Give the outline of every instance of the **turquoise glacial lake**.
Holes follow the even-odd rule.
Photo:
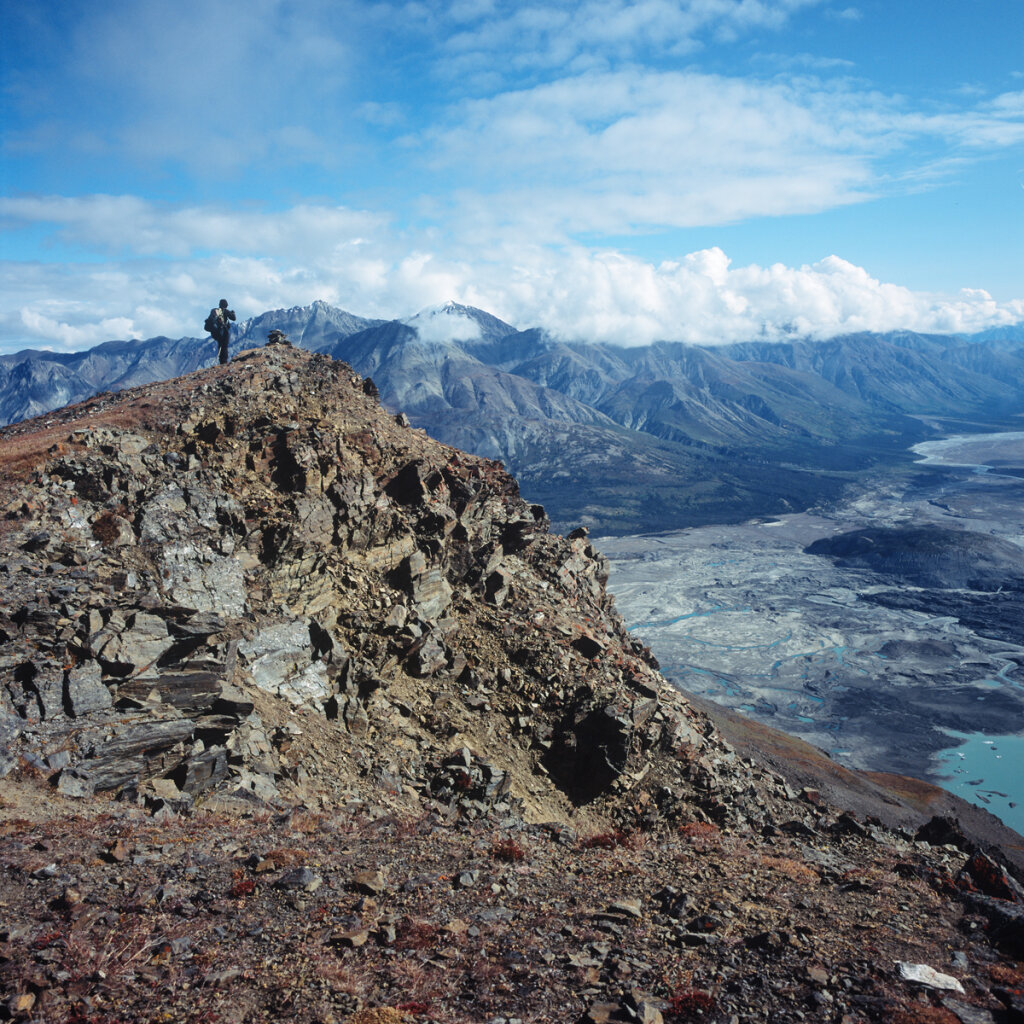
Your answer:
[[[995,736],[976,733],[969,734],[946,730],[953,740],[962,740],[961,746],[936,754],[936,773],[942,786],[958,796],[988,810],[1018,832],[1024,835],[1024,735]]]

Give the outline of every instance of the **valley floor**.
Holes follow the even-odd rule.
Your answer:
[[[836,567],[830,559],[804,552],[814,540],[861,527],[928,525],[959,528],[1024,544],[1024,482],[1012,470],[1024,465],[1023,434],[954,439],[917,446],[928,461],[920,473],[888,480],[840,507],[733,526],[713,526],[663,535],[597,539],[595,543],[612,561],[611,589],[630,628],[653,648],[668,679],[685,689],[803,737],[848,766],[936,779],[961,796],[987,807],[1019,831],[1024,831],[1024,795],[1017,756],[1024,727],[1024,596],[919,588],[878,573]],[[982,473],[971,459],[994,467]]]

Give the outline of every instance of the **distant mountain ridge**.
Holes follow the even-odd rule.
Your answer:
[[[542,329],[519,330],[482,310],[450,302],[400,320],[367,320],[319,301],[309,305],[276,310],[239,322],[232,333],[232,351],[263,345],[270,330],[282,330],[294,344],[344,360],[377,383],[383,404],[448,444],[507,462],[532,498],[547,505],[557,525],[584,523],[609,532],[668,529],[705,522],[785,512],[837,496],[855,473],[934,433],[921,418],[954,420],[976,430],[1012,424],[1024,408],[1024,329],[983,332],[977,339],[901,331],[843,336],[821,342],[743,343],[710,348],[669,341],[635,347],[558,340]],[[85,352],[64,354],[28,351],[0,357],[0,422],[9,423],[87,398],[96,393],[178,376],[214,362],[216,349],[210,339],[161,337],[139,342],[110,342]]]

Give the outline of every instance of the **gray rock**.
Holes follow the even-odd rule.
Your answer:
[[[237,781],[232,788],[228,791],[230,795],[264,803],[270,803],[277,799],[280,795],[273,779],[266,775],[243,769],[238,771]]]
[[[500,569],[496,569],[487,576],[485,587],[485,596],[488,601],[499,607],[503,605],[507,597],[511,580],[510,574]]]
[[[47,662],[41,666],[35,665],[36,672],[28,682],[30,687],[36,692],[41,711],[41,715],[44,720],[51,720],[61,716],[65,713],[64,700],[64,672],[58,665],[52,662]]]
[[[642,905],[640,899],[627,899],[619,899],[610,904],[609,911],[614,914],[627,916],[639,919],[642,917]]]
[[[295,512],[298,525],[297,534],[306,542],[325,546],[331,543],[334,533],[334,508],[326,497],[318,495],[314,497],[307,496],[297,500]]]
[[[181,790],[192,795],[214,787],[228,775],[226,751],[225,747],[213,747],[186,760],[178,770]]]
[[[94,787],[88,775],[73,768],[62,770],[57,782],[57,790],[64,795],[73,798],[83,798],[93,795]]]
[[[323,883],[323,878],[305,866],[290,869],[284,872],[274,883],[275,887],[286,890],[312,892],[316,891]]]
[[[132,698],[144,702],[151,699],[154,694],[160,701],[176,708],[184,714],[191,716],[197,716],[210,711],[221,695],[222,685],[217,673],[208,671],[192,671],[188,672],[163,672],[158,675],[146,673],[118,686],[118,699]]]
[[[345,702],[342,713],[342,717],[349,732],[353,735],[360,736],[365,735],[369,728],[369,717],[361,702],[356,697],[349,697]]]
[[[410,597],[414,612],[423,620],[433,622],[441,617],[450,604],[453,591],[439,568],[427,566],[426,558],[421,551],[415,550],[403,562],[400,568],[400,574],[405,580],[405,587]]]
[[[304,704],[321,702],[331,695],[333,689],[325,664],[312,660],[312,647],[309,624],[299,619],[264,627],[254,638],[239,643],[238,650],[246,663],[255,684],[263,690],[282,697],[297,706]]]
[[[48,755],[45,759],[47,767],[52,771],[58,771],[68,766],[71,762],[71,755],[69,751],[65,750],[58,750]]]
[[[933,989],[954,991],[960,994],[964,994],[963,986],[956,978],[937,971],[928,965],[896,960],[897,975],[903,980],[925,986]]]
[[[243,569],[240,562],[233,557],[215,554],[208,546],[188,542],[164,547],[160,560],[164,575],[166,591],[174,602],[197,611],[215,611],[230,616],[240,616],[246,611],[246,598]]]
[[[409,670],[412,674],[422,678],[433,674],[447,667],[447,652],[445,647],[435,635],[431,633],[421,640],[415,647],[407,662]]]
[[[955,999],[947,997],[942,999],[942,1005],[956,1016],[962,1024],[995,1024],[996,1018],[987,1010],[972,1006]]]
[[[181,798],[182,792],[175,781],[169,778],[155,778],[147,781],[143,788],[145,794],[167,802],[177,801]]]
[[[125,673],[144,674],[151,678],[156,678],[154,664],[173,644],[164,620],[158,616],[138,611],[130,617],[126,629],[108,640],[96,652],[97,657],[109,665],[116,667]]]
[[[964,901],[971,910],[988,918],[988,933],[1000,944],[1005,946],[1007,950],[1019,958],[1024,957],[1024,904],[1012,903],[1004,899],[1000,899],[973,893],[964,893]]]
[[[150,712],[142,718],[129,721],[91,741],[83,736],[83,745],[88,744],[86,759],[77,764],[77,769],[88,777],[96,791],[115,791],[138,785],[140,779],[147,771],[151,774],[162,773],[180,763],[184,753],[178,745],[191,738],[195,725],[193,720],[181,717],[174,709],[161,709],[157,712]]]
[[[411,595],[417,613],[426,621],[436,621],[450,605],[453,591],[440,570],[433,568],[426,571],[414,581]]]
[[[180,541],[187,535],[190,525],[186,519],[187,505],[182,488],[175,486],[170,486],[156,494],[145,506],[142,513],[140,539],[144,545],[159,547],[174,541]]]
[[[65,707],[69,715],[77,718],[97,711],[101,711],[111,707],[113,703],[111,693],[102,681],[102,674],[99,664],[94,661],[88,661],[67,671],[65,679]]]
[[[259,776],[275,774],[279,766],[278,758],[257,714],[252,714],[235,729],[228,738],[226,746],[232,764],[246,763]]]

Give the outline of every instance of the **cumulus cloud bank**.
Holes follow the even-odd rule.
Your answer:
[[[303,205],[287,211],[263,213],[204,207],[172,208],[131,197],[0,199],[0,216],[26,221],[58,221],[67,242],[95,241],[108,254],[103,261],[75,263],[7,263],[0,288],[0,337],[6,351],[28,346],[73,350],[115,338],[200,335],[205,312],[222,293],[243,316],[320,299],[362,315],[391,318],[449,299],[483,308],[521,328],[540,326],[563,338],[638,344],[664,339],[710,344],[757,338],[826,337],[847,331],[903,329],[960,333],[1024,320],[1024,301],[999,302],[977,288],[953,294],[925,293],[883,281],[834,254],[808,266],[733,266],[724,250],[712,248],[658,263],[604,249],[508,242],[459,251],[431,247],[429,236],[413,237],[391,229],[383,216],[339,207]],[[416,323],[433,337],[442,318]]]

